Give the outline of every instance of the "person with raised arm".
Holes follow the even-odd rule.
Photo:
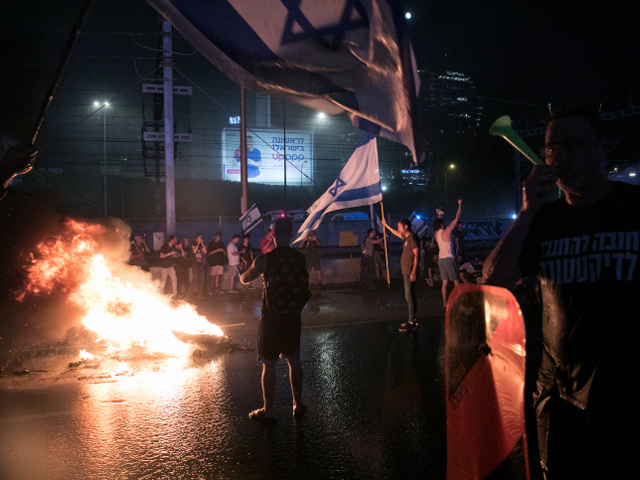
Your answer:
[[[415,290],[418,272],[419,258],[419,239],[416,234],[411,231],[411,222],[407,219],[403,219],[397,223],[397,230],[389,226],[383,218],[382,223],[383,227],[387,229],[394,235],[403,240],[403,249],[401,257],[401,269],[403,278],[405,298],[408,308],[408,320],[400,326],[400,331],[412,332],[416,330],[418,326],[417,311],[417,299]]]
[[[461,213],[462,197],[458,197],[458,209],[454,219],[446,228],[443,220],[444,212],[439,209],[435,210],[439,217],[434,222],[434,237],[438,246],[438,265],[442,282],[441,293],[442,294],[443,306],[446,309],[449,292],[448,284],[451,280],[454,284],[454,289],[459,283],[459,277],[457,261],[457,257],[455,253],[455,245],[453,241],[453,232],[459,222]]]

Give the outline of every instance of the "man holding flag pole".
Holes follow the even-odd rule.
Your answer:
[[[411,231],[411,222],[407,219],[403,219],[397,223],[397,231],[388,225],[384,217],[382,221],[383,226],[396,236],[403,240],[403,249],[401,257],[401,267],[404,284],[405,297],[408,307],[408,321],[400,326],[400,330],[410,333],[416,330],[418,326],[417,313],[417,299],[415,291],[418,272],[417,268],[419,263],[419,240],[416,234]]]

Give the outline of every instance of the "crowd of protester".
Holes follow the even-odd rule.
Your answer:
[[[226,292],[234,293],[241,289],[254,290],[252,285],[238,287],[238,277],[251,266],[257,253],[251,247],[249,234],[242,236],[235,234],[225,245],[220,232],[216,232],[213,239],[207,245],[202,234],[198,231],[191,238],[185,237],[181,241],[174,235],[169,236],[159,250],[155,251],[148,246],[144,234],[135,234],[130,245],[130,264],[138,267],[145,271],[149,271],[159,258],[161,289],[163,293],[171,294],[177,298],[204,299],[210,296]],[[228,282],[225,289],[221,280],[225,274]],[[270,233],[263,238],[269,243]]]
[[[163,292],[172,294],[179,298],[202,299],[225,292],[234,293],[240,290],[254,290],[255,286],[243,286],[238,281],[239,276],[249,268],[257,256],[269,252],[275,248],[273,232],[270,228],[261,240],[259,248],[253,249],[250,243],[250,236],[235,234],[225,243],[220,232],[216,232],[213,239],[207,243],[199,231],[190,238],[185,237],[181,240],[175,236],[169,236],[159,250],[155,251],[147,245],[145,235],[135,234],[130,246],[130,263],[146,271],[159,260],[160,274]],[[373,289],[387,281],[387,273],[383,235],[374,229],[369,229],[361,245],[362,253],[361,283],[365,289]],[[481,283],[483,259],[471,255],[466,246],[463,223],[458,223],[452,233],[452,243],[456,257],[456,267],[459,271],[459,283]],[[434,287],[442,283],[438,260],[438,248],[433,229],[427,229],[420,238],[419,277],[424,279],[429,287]],[[307,270],[312,275],[317,275],[318,285],[322,285],[322,274],[320,258],[321,245],[313,231],[301,242],[299,248],[305,253]]]

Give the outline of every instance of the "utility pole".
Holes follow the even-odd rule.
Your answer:
[[[241,182],[241,215],[247,212],[248,205],[248,170],[246,134],[246,116],[245,93],[245,89],[241,85],[240,90],[240,136]]]
[[[175,204],[174,149],[173,105],[173,73],[172,50],[172,25],[168,22],[163,20],[163,68],[164,90],[164,136],[165,158],[165,183],[166,201],[165,205],[166,213],[166,225],[167,235],[175,235],[176,229]]]
[[[155,176],[156,215],[161,215],[160,206],[161,202],[160,177],[165,176],[165,196],[166,230],[168,235],[175,235],[176,224],[175,201],[175,167],[176,143],[183,142],[191,142],[193,137],[192,133],[174,133],[173,95],[192,95],[192,86],[173,86],[172,32],[172,27],[169,22],[161,21],[158,43],[159,49],[158,66],[162,68],[157,71],[155,83],[142,83],[142,94],[153,94],[153,122],[143,122],[143,154],[145,176]],[[148,173],[146,159],[154,159],[154,169],[152,174]],[[165,170],[163,175],[160,168],[160,162],[163,156],[165,160]],[[143,118],[144,116],[144,102],[143,104]],[[164,145],[164,154],[161,150]]]
[[[106,119],[107,107],[106,101],[103,106],[103,170],[104,168],[103,177],[104,201],[104,216],[106,217],[108,212],[107,193],[107,143],[106,139],[107,131],[107,123]],[[103,97],[107,98],[106,97],[103,92]]]
[[[520,177],[521,165],[521,155],[520,151],[516,150],[514,159],[515,161],[515,213],[518,214],[520,210],[520,204],[522,196],[522,185]]]
[[[284,174],[284,210],[286,216],[287,208],[287,165],[287,161],[286,157],[287,155],[286,140],[287,142],[286,135],[286,99],[283,99],[283,150],[284,160],[283,164]]]

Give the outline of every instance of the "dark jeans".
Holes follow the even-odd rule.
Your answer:
[[[363,269],[363,277],[362,282],[365,286],[369,287],[373,287],[374,285],[375,271],[375,267],[374,258],[367,256],[362,257]]]
[[[205,281],[205,277],[206,273],[205,270],[206,266],[200,263],[196,263],[192,268],[193,274],[193,278],[189,290],[189,294],[192,296],[198,295],[197,296],[203,295]]]
[[[190,267],[183,265],[179,265],[175,267],[176,271],[177,279],[177,289],[178,293],[184,294],[186,295],[188,293],[190,284],[189,278],[190,274]]]
[[[412,322],[417,319],[417,299],[415,291],[416,282],[410,280],[410,275],[403,274],[404,287],[405,297],[408,307],[408,321]]]

